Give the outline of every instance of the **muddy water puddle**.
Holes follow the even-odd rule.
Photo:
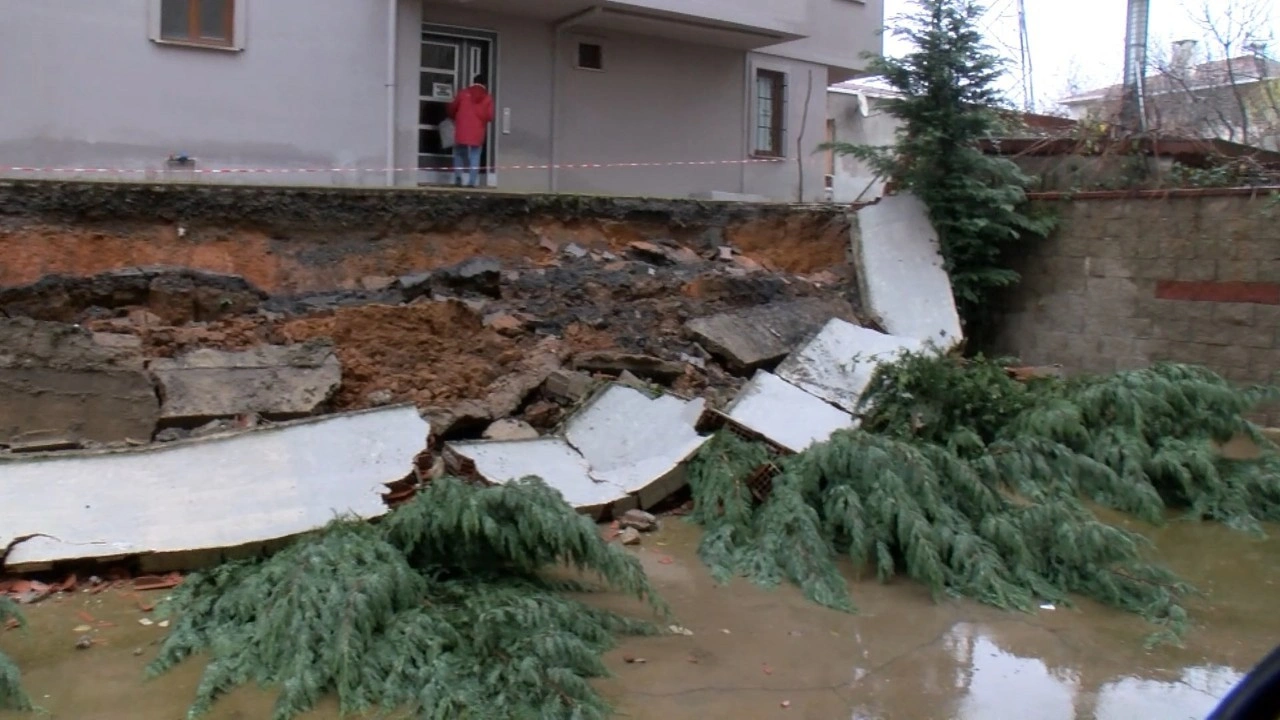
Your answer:
[[[624,718],[663,720],[705,718],[809,718],[827,720],[1066,720],[1095,718],[1108,720],[1203,718],[1240,677],[1280,641],[1280,614],[1273,612],[1280,589],[1280,528],[1269,528],[1271,539],[1254,540],[1220,527],[1175,523],[1154,534],[1163,558],[1207,595],[1190,604],[1195,625],[1182,648],[1143,649],[1142,641],[1151,628],[1137,618],[1082,601],[1076,607],[1043,609],[1031,614],[1004,613],[965,601],[934,602],[916,583],[857,581],[854,590],[860,614],[846,615],[815,607],[788,585],[769,591],[743,582],[715,586],[696,556],[697,531],[680,520],[668,520],[660,533],[646,536],[638,555],[690,635],[627,640],[605,658],[615,676],[596,683]],[[199,680],[200,663],[190,661],[164,677],[147,681],[142,674],[166,629],[138,624],[145,615],[132,597],[109,592],[98,595],[79,594],[28,608],[29,632],[3,632],[0,644],[24,669],[27,688],[50,717],[80,720],[182,719]],[[269,719],[273,694],[250,687],[227,695],[208,716],[212,720]],[[331,700],[304,718],[328,720],[341,716]],[[616,609],[639,611],[629,600],[606,596],[599,601]],[[86,628],[96,643],[85,651],[73,647]],[[0,720],[29,717],[0,713]]]

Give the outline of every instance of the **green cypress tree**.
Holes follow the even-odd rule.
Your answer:
[[[19,669],[8,656],[0,651],[0,709],[23,710],[31,710],[32,706],[28,697],[22,689]],[[0,632],[2,632],[7,622],[12,619],[21,624],[23,620],[16,604],[9,598],[0,595]]]
[[[1007,263],[1007,254],[1025,238],[1043,238],[1053,226],[1050,217],[1025,211],[1026,189],[1032,181],[1011,160],[984,154],[979,142],[1007,132],[1005,102],[996,86],[1004,72],[1004,61],[986,45],[978,23],[984,11],[978,0],[913,0],[916,11],[899,19],[892,32],[910,42],[912,50],[901,58],[871,56],[867,70],[882,76],[902,97],[885,100],[885,110],[901,122],[892,148],[836,143],[823,145],[838,154],[853,155],[865,161],[900,188],[913,191],[928,207],[967,334],[980,340],[989,329],[988,306],[994,292],[1018,282],[1019,276]]]
[[[1141,535],[1101,522],[1085,503],[1090,500],[1159,524],[1170,510],[1260,533],[1262,521],[1280,521],[1280,455],[1244,415],[1272,390],[1237,389],[1204,368],[1168,364],[1102,377],[1018,383],[996,361],[908,354],[878,369],[862,400],[862,424],[792,457],[774,457],[762,446],[723,432],[703,447],[689,469],[696,510],[690,517],[707,528],[699,553],[719,580],[739,573],[767,586],[788,579],[819,604],[846,610],[853,607],[835,560],[839,554],[850,556],[856,568],[873,568],[882,580],[901,574],[926,584],[936,595],[962,595],[1005,609],[1029,610],[1037,602],[1065,603],[1075,593],[1139,614],[1162,627],[1153,639],[1176,639],[1185,628],[1186,614],[1179,599],[1192,589],[1166,569],[1148,560],[1149,544]],[[1213,445],[1239,435],[1252,437],[1264,451],[1253,460],[1227,460]],[[771,494],[757,507],[745,483],[762,465],[775,471]]]
[[[484,489],[448,478],[436,481],[379,525],[341,520],[268,559],[234,563],[191,576],[175,593],[172,609],[179,617],[148,672],[160,675],[193,654],[206,653],[211,657],[189,715],[194,718],[208,711],[221,694],[239,685],[254,683],[280,688],[273,719],[287,720],[312,707],[323,694],[336,692],[344,712],[406,708],[421,718],[605,718],[609,709],[587,682],[607,673],[599,657],[618,634],[656,633],[655,626],[592,608],[564,594],[594,587],[547,576],[547,571],[567,566],[597,576],[614,588],[648,601],[659,617],[668,618],[668,608],[655,596],[637,560],[617,546],[604,543],[594,522],[576,513],[557,493],[535,479]]]

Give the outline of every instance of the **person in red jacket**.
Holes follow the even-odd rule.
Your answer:
[[[494,118],[494,102],[486,87],[487,79],[483,73],[475,76],[472,85],[460,91],[448,107],[448,114],[455,124],[454,151],[455,185],[474,187],[478,185],[479,166],[489,124]],[[468,182],[464,183],[464,169],[468,176]]]

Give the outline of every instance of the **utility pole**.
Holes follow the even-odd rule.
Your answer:
[[[1147,128],[1145,101],[1146,52],[1148,40],[1149,10],[1149,0],[1128,0],[1126,32],[1123,94],[1121,112],[1121,122],[1125,131],[1132,132],[1145,132]]]
[[[1024,110],[1029,113],[1034,113],[1036,108],[1034,88],[1032,60],[1031,59],[1029,38],[1027,29],[1025,0],[1018,0],[1018,17],[1019,23],[1020,57],[1022,72],[1022,81],[1024,97]]]

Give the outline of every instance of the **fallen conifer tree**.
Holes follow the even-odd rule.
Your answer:
[[[598,610],[565,594],[593,589],[582,582],[552,579],[546,572],[564,566],[597,576],[613,589],[647,600],[661,619],[669,612],[653,591],[638,561],[619,547],[604,543],[594,522],[571,509],[557,493],[535,479],[485,489],[447,478],[436,481],[378,524],[338,521],[270,558],[233,563],[191,576],[176,590],[169,608],[178,618],[148,672],[158,676],[192,655],[206,654],[209,660],[189,716],[204,715],[222,693],[251,682],[280,689],[272,719],[287,720],[311,708],[326,693],[335,693],[344,712],[407,708],[420,718],[604,718],[609,709],[587,681],[607,674],[600,657],[617,635],[655,633],[655,625]]]
[[[28,710],[32,709],[29,699],[22,689],[19,669],[8,656],[0,651],[0,709],[19,710]],[[4,631],[8,623],[12,620],[20,624],[24,621],[18,611],[17,605],[9,598],[0,595],[0,632]]]
[[[785,579],[798,584],[812,601],[848,611],[854,607],[835,560],[841,553],[885,580],[900,574],[925,583],[936,595],[966,596],[1001,608],[1027,610],[1039,602],[1065,603],[1075,593],[1136,613],[1161,626],[1152,641],[1176,639],[1185,629],[1186,613],[1179,600],[1192,589],[1163,567],[1147,560],[1145,537],[1099,520],[1086,503],[1094,502],[1160,524],[1170,510],[1260,533],[1260,521],[1280,520],[1280,455],[1244,415],[1271,391],[1235,388],[1206,369],[1169,364],[1102,377],[1016,381],[999,362],[909,353],[879,368],[861,401],[861,429],[843,431],[797,455],[779,458],[764,446],[722,431],[699,452],[690,469],[696,520],[707,529],[698,553],[720,581],[739,574],[769,586]],[[1243,434],[1263,449],[1256,460],[1223,458],[1215,445]],[[770,495],[757,505],[745,481],[764,466],[773,473]]]

